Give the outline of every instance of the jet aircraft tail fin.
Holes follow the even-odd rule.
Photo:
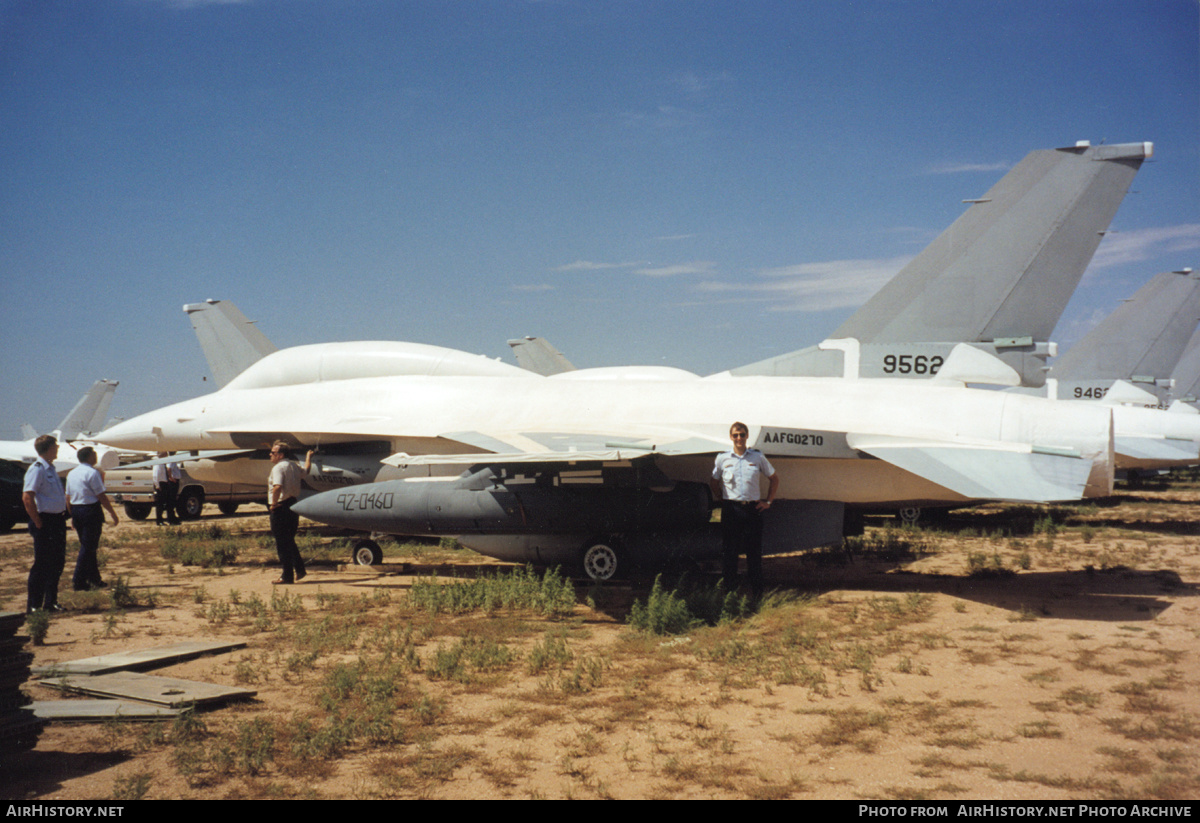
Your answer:
[[[248,367],[263,357],[278,350],[231,301],[208,300],[202,303],[184,305],[183,309],[188,315],[218,387],[223,387]]]
[[[540,375],[547,376],[575,370],[575,368],[566,357],[544,338],[536,337],[526,337],[507,341],[512,349],[520,367]]]
[[[1093,398],[1117,380],[1128,381],[1165,399],[1171,374],[1180,360],[1200,318],[1200,279],[1189,269],[1158,274],[1054,362],[1047,376],[1058,380],[1060,397]]]
[[[931,377],[931,373],[902,372],[899,357],[915,357],[912,344],[955,344],[963,341],[994,352],[1020,373],[1026,385],[1043,385],[1045,358],[1052,355],[1049,338],[1141,164],[1152,155],[1152,143],[1091,146],[1085,145],[1032,152],[981,197],[965,201],[971,204],[962,215],[829,337],[833,339],[855,338],[863,345],[859,377]],[[842,373],[836,353],[810,348],[734,369],[733,374],[830,376]],[[923,350],[925,358],[946,357]]]
[[[80,399],[59,425],[57,430],[59,439],[69,441],[77,438],[80,434],[97,432],[103,429],[107,414],[119,382],[101,379],[95,382],[92,386]]]
[[[1195,404],[1200,396],[1200,327],[1193,334],[1186,345],[1183,354],[1171,373],[1173,385],[1171,392],[1172,404],[1176,403]]]

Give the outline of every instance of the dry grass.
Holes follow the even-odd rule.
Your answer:
[[[226,520],[219,540],[233,541],[236,560],[221,567],[185,566],[158,555],[155,530],[123,526],[106,537],[106,575],[128,580],[128,606],[88,599],[52,622],[38,664],[195,637],[246,637],[246,651],[171,667],[178,677],[253,685],[260,695],[249,705],[209,712],[172,726],[56,726],[1,779],[11,798],[338,798],[957,798],[1005,796],[1073,799],[1194,796],[1199,789],[1200,692],[1194,584],[1200,577],[1193,526],[1200,493],[1156,490],[1127,494],[1110,505],[1038,508],[993,506],[952,515],[936,529],[871,529],[853,551],[768,560],[767,570],[782,588],[758,612],[662,637],[624,625],[635,598],[645,599],[649,588],[584,591],[520,571],[502,584],[479,583],[477,576],[508,567],[441,545],[389,546],[388,557],[411,563],[417,574],[376,577],[335,570],[336,540],[311,535],[312,577],[301,587],[270,589],[272,555],[259,517]],[[0,596],[21,597],[24,568],[10,562],[0,572]],[[22,536],[0,537],[0,555],[15,558]]]

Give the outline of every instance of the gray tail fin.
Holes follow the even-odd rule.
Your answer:
[[[1124,380],[1166,399],[1171,376],[1200,320],[1200,280],[1189,269],[1158,274],[1053,363],[1048,376],[1058,381],[1058,397],[1097,397],[1116,380]]]
[[[103,429],[107,414],[114,394],[118,385],[118,381],[98,380],[80,399],[59,425],[57,431],[60,439],[69,441],[77,438],[80,434],[97,432]]]
[[[185,305],[183,309],[188,315],[218,387],[223,387],[249,366],[277,349],[233,303],[228,301],[209,300],[202,303]]]
[[[1197,328],[1187,343],[1183,354],[1171,374],[1173,385],[1171,392],[1171,399],[1195,405],[1200,401],[1200,328]]]
[[[874,361],[903,356],[896,344],[935,343],[939,344],[972,343],[994,351],[1034,385],[1042,384],[1050,336],[1142,162],[1153,154],[1150,142],[1033,151],[981,197],[967,201],[971,207],[831,335],[829,339],[856,338],[863,346],[860,376],[875,376]],[[829,352],[818,352],[824,362],[796,352],[733,370],[734,374],[829,373]],[[880,376],[907,376],[880,369]],[[807,360],[817,371],[805,371]]]
[[[548,376],[574,370],[576,369],[564,355],[543,338],[537,337],[527,337],[507,341],[512,349],[520,367],[538,374]]]

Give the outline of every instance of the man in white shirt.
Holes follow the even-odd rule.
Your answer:
[[[155,492],[155,521],[157,525],[162,525],[164,521],[164,515],[169,525],[179,525],[180,521],[177,510],[177,501],[181,472],[177,463],[172,462],[156,465],[153,471],[153,476]],[[164,451],[158,453],[158,458],[165,458],[169,454]]]
[[[268,501],[271,527],[282,568],[282,576],[274,584],[291,584],[304,578],[306,574],[303,560],[299,552],[295,539],[300,517],[291,510],[298,499],[303,475],[307,473],[311,465],[312,454],[310,450],[303,470],[292,461],[290,447],[285,441],[275,441],[270,452],[272,467],[268,482]]]
[[[759,450],[747,448],[748,426],[736,421],[729,430],[734,449],[717,455],[710,483],[714,498],[722,501],[721,516],[723,543],[723,574],[726,587],[730,591],[737,589],[738,555],[745,553],[747,562],[747,575],[755,601],[761,600],[763,592],[762,559],[762,516],[770,507],[778,491],[779,479],[770,463]],[[764,477],[769,478],[767,498],[763,501],[760,480]]]
[[[80,543],[80,548],[73,576],[73,586],[76,591],[105,587],[98,568],[98,548],[104,522],[103,511],[110,513],[114,527],[119,523],[119,519],[107,495],[102,473],[95,468],[97,456],[93,446],[83,446],[77,454],[80,464],[68,474],[66,481],[67,507]]]
[[[36,439],[34,446],[39,458],[28,468],[24,478],[22,500],[29,519],[29,528],[34,544],[34,561],[29,574],[28,585],[27,613],[37,610],[56,612],[63,611],[57,602],[58,584],[65,562],[66,536],[66,503],[64,489],[54,466],[58,453],[57,439],[50,435],[42,435]]]

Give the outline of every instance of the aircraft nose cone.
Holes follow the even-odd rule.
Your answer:
[[[308,519],[329,525],[353,527],[353,523],[348,523],[343,507],[337,502],[338,490],[335,490],[316,494],[299,500],[292,508],[293,512]]]
[[[135,450],[140,449],[155,450],[158,442],[158,433],[136,419],[122,422],[99,433],[94,439],[98,442],[115,448]]]

